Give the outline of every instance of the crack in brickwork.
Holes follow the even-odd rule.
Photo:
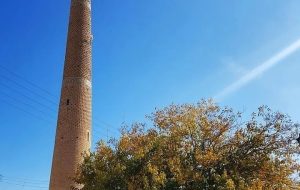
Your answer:
[[[91,4],[90,0],[72,0],[71,4],[70,13],[68,35],[64,69],[63,82],[62,86],[57,125],[55,144],[52,165],[50,184],[50,190],[69,190],[71,186],[76,186],[71,179],[73,178],[77,170],[78,166],[83,161],[83,154],[89,152],[91,145],[91,101],[92,97],[91,72],[91,48],[92,44],[91,25]]]

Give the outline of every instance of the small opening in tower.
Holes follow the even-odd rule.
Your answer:
[[[88,143],[90,140],[90,134],[91,133],[87,132],[87,137]]]
[[[69,105],[70,104],[70,100],[68,99],[67,98],[67,103],[65,104]]]

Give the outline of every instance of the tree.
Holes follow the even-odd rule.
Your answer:
[[[296,130],[300,126],[295,123],[286,115],[277,112],[273,112],[266,106],[260,107],[246,123],[242,119],[242,113],[236,113],[228,107],[222,108],[211,101],[204,100],[196,105],[173,105],[156,111],[148,117],[153,124],[150,128],[145,124],[137,123],[123,129],[120,139],[112,139],[107,143],[100,141],[96,151],[86,157],[75,179],[77,183],[84,184],[83,190],[114,190],[121,189],[136,190],[140,189],[147,190],[201,190],[205,189],[214,190],[259,190],[300,189],[296,175],[300,165],[297,161],[298,147]]]

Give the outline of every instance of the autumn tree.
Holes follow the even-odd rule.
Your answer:
[[[211,101],[202,101],[196,105],[173,105],[156,111],[148,117],[153,124],[149,127],[145,124],[137,123],[122,130],[122,136],[118,139],[112,139],[107,143],[100,141],[96,151],[86,157],[76,178],[76,182],[84,185],[83,190],[180,190],[262,190],[299,189],[297,174],[299,167],[297,156],[299,149],[296,141],[298,124],[292,122],[288,116],[278,112],[274,112],[265,106],[259,108],[257,112],[252,114],[251,118],[246,121],[242,119],[243,114],[226,107],[222,108]]]

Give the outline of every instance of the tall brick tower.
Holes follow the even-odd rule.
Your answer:
[[[72,185],[75,185],[71,179],[77,171],[78,165],[82,162],[84,152],[88,153],[91,145],[91,95],[92,91],[91,80],[91,43],[92,39],[91,30],[91,0],[71,0],[70,16],[64,70],[57,126],[55,143],[50,182],[50,190],[69,190]]]

